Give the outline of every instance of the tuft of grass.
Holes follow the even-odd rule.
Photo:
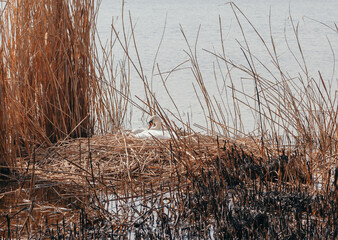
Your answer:
[[[6,168],[11,165],[10,160],[14,159],[10,157],[11,147],[11,140],[9,130],[10,132],[10,119],[8,113],[9,112],[8,105],[8,100],[7,98],[9,89],[8,87],[8,83],[6,78],[6,74],[3,59],[3,50],[1,46],[0,51],[0,168],[0,174],[6,173]]]
[[[20,140],[25,143],[32,144],[51,143],[66,137],[81,137],[93,132],[93,124],[90,117],[91,105],[91,97],[95,95],[97,86],[94,78],[91,74],[94,70],[92,56],[91,35],[94,15],[94,1],[51,1],[47,0],[34,2],[19,0],[9,2],[6,6],[2,19],[3,26],[2,35],[3,56],[6,69],[6,76],[9,80],[14,93],[12,104],[18,105],[10,111],[16,110],[17,125]]]
[[[104,133],[121,127],[126,117],[126,107],[128,102],[129,80],[128,73],[123,71],[125,66],[122,61],[120,69],[115,69],[112,58],[113,38],[107,48],[102,45],[97,35],[96,22],[99,4],[92,0],[81,1],[73,0],[52,1],[48,0],[37,1],[17,0],[6,3],[1,13],[1,50],[0,54],[1,80],[1,114],[0,119],[1,127],[1,150],[2,162],[9,158],[6,154],[32,156],[32,149],[38,146],[50,146],[60,140],[71,138],[86,137],[96,133]],[[104,54],[103,59],[98,58],[101,50]]]

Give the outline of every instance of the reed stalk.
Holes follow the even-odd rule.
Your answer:
[[[0,58],[0,126],[1,154],[16,154],[15,145],[19,143],[35,152],[17,160],[14,170],[26,174],[18,191],[0,192],[0,198],[11,202],[11,213],[0,213],[0,236],[38,238],[72,237],[77,238],[127,238],[131,231],[138,238],[314,238],[332,238],[336,237],[337,137],[337,94],[318,71],[318,76],[310,77],[299,41],[296,51],[300,52],[300,73],[295,77],[288,76],[279,62],[278,53],[271,33],[271,47],[235,4],[231,4],[245,44],[238,42],[244,53],[243,64],[236,64],[228,58],[225,51],[220,18],[221,53],[205,50],[216,57],[218,70],[227,72],[220,78],[224,84],[230,79],[230,94],[214,96],[207,89],[197,57],[198,33],[193,47],[181,28],[187,47],[188,60],[176,67],[188,63],[196,80],[195,91],[203,93],[199,100],[206,122],[206,127],[200,126],[208,134],[196,134],[189,123],[184,123],[166,83],[172,71],[165,77],[155,60],[152,75],[156,68],[165,88],[179,116],[162,107],[143,69],[137,47],[133,23],[129,14],[129,27],[122,18],[122,34],[114,24],[107,48],[100,42],[93,47],[96,38],[95,17],[96,12],[92,1],[70,1],[54,2],[45,0],[44,4],[19,1],[9,4],[2,20]],[[129,102],[149,114],[157,113],[173,136],[170,140],[138,139],[127,131],[119,131],[126,116]],[[273,68],[253,53],[242,22],[249,23],[273,62]],[[249,134],[242,131],[241,106],[259,114],[260,129]],[[130,99],[131,70],[136,72],[139,79],[144,85],[145,97],[139,104]],[[235,69],[253,81],[256,87],[253,94],[237,89],[235,77],[230,74]],[[125,55],[117,63],[112,60],[115,43],[119,43]],[[24,205],[10,198],[18,195],[25,200]],[[257,71],[262,67],[270,73],[269,78]],[[0,159],[5,166],[10,157]],[[233,107],[225,101],[230,95]],[[32,8],[24,10],[28,3]],[[18,28],[10,27],[17,22]],[[294,31],[298,42],[298,31]],[[321,187],[313,186],[316,181]],[[172,115],[177,121],[170,121]]]
[[[11,165],[8,161],[13,159],[10,158],[11,145],[10,140],[11,142],[9,130],[10,132],[10,123],[9,125],[10,120],[8,114],[9,111],[8,106],[7,98],[8,84],[7,82],[5,69],[3,61],[3,52],[2,45],[0,45],[0,174],[6,172],[5,168]],[[0,178],[2,177],[1,175]]]
[[[17,114],[20,139],[31,144],[51,143],[68,136],[73,137],[87,136],[88,131],[93,132],[93,126],[90,115],[91,97],[96,93],[96,82],[91,74],[94,70],[91,58],[91,34],[94,15],[94,1],[52,1],[48,0],[36,1],[19,0],[8,3],[4,13],[3,21],[4,27],[2,41],[5,49],[3,55],[7,69],[7,77],[10,81],[11,87],[15,93],[14,99],[19,106]]]

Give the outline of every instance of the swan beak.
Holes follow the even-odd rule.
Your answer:
[[[152,127],[153,123],[153,121],[150,121],[149,124],[148,130]]]

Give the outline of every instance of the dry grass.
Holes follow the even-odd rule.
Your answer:
[[[2,126],[1,139],[1,152],[14,155],[32,156],[32,149],[38,146],[49,146],[57,141],[69,138],[90,136],[95,132],[105,133],[121,127],[125,118],[129,86],[127,73],[121,74],[122,78],[118,80],[118,74],[112,62],[112,44],[107,48],[98,49],[99,44],[95,45],[96,37],[96,17],[98,5],[91,1],[48,1],[31,2],[18,0],[6,3],[1,14],[1,102],[1,122]],[[100,51],[105,53],[102,62],[98,56]],[[11,167],[15,166],[15,159],[8,163]]]
[[[187,43],[190,67],[196,79],[195,92],[201,91],[203,98],[199,99],[206,121],[206,127],[198,126],[206,131],[207,135],[196,134],[190,123],[162,108],[143,70],[134,35],[134,25],[130,15],[128,23],[122,15],[122,33],[113,23],[112,34],[107,47],[97,39],[95,1],[45,1],[32,2],[17,0],[7,4],[1,16],[0,79],[0,164],[12,169],[11,179],[19,183],[15,190],[6,190],[0,194],[0,201],[13,195],[25,203],[23,209],[18,201],[12,214],[1,210],[0,233],[5,236],[54,237],[53,228],[57,235],[85,238],[98,236],[123,237],[132,229],[139,238],[210,237],[210,230],[219,238],[241,238],[288,237],[311,238],[314,233],[318,238],[335,236],[336,212],[337,165],[338,130],[337,125],[337,91],[331,89],[319,72],[317,79],[309,76],[300,43],[297,50],[302,58],[298,60],[301,67],[299,76],[293,77],[282,71],[272,36],[269,45],[235,4],[230,3],[246,44],[238,46],[243,49],[244,64],[235,64],[225,56],[220,18],[221,53],[207,51],[215,57],[225,86],[230,81],[231,104],[218,100],[207,91],[198,62],[196,46],[191,46],[182,28],[182,33]],[[127,117],[128,104],[132,104],[150,115],[156,113],[174,137],[170,140],[138,139],[120,129]],[[270,69],[252,53],[241,22],[248,22],[261,41],[276,69]],[[230,69],[237,69],[255,82],[255,96],[236,89]],[[245,134],[242,128],[241,106],[247,107],[257,114],[258,130],[251,134]],[[130,71],[135,71],[143,83],[146,98],[138,103],[130,99]],[[113,46],[119,45],[125,53],[122,60],[117,63],[113,61]],[[167,79],[153,63],[153,75],[156,69],[174,105],[176,106],[165,83]],[[258,74],[257,66],[267,69],[272,78]],[[52,192],[53,199],[61,198],[53,202],[40,190],[45,188]],[[59,229],[60,215],[54,218],[55,212],[63,214],[63,229]],[[296,40],[299,33],[290,18]],[[36,211],[44,211],[45,215],[34,215]],[[34,216],[38,216],[39,221],[34,222]],[[47,220],[43,225],[42,216]]]
[[[36,144],[51,143],[68,136],[73,137],[86,136],[93,131],[93,124],[91,114],[93,104],[91,100],[96,94],[97,84],[95,79],[93,62],[91,36],[93,19],[95,15],[94,5],[92,1],[41,1],[37,2],[21,1],[7,2],[1,21],[3,26],[2,31],[2,54],[6,75],[14,95],[10,100],[12,105],[8,110],[16,113],[13,125],[16,129],[17,140],[30,147]]]
[[[264,161],[260,153],[259,141],[247,138],[232,140],[194,134],[173,140],[138,139],[124,132],[120,133],[63,141],[52,147],[37,149],[33,158],[21,161],[16,171],[27,171],[30,181],[25,185],[37,187],[30,196],[24,191],[17,195],[26,199],[34,198],[36,203],[29,201],[25,204],[34,217],[43,210],[50,223],[32,222],[29,226],[30,231],[34,233],[36,228],[53,229],[59,234],[67,235],[71,232],[81,234],[80,230],[73,229],[75,224],[91,234],[102,236],[126,236],[128,230],[148,236],[155,233],[164,236],[170,232],[176,236],[185,234],[183,230],[186,225],[200,236],[208,237],[210,226],[214,226],[215,234],[220,237],[242,234],[235,220],[241,218],[251,226],[258,225],[264,226],[264,232],[253,231],[255,236],[262,236],[266,234],[265,219],[273,221],[274,231],[279,228],[289,228],[290,232],[300,235],[294,222],[295,218],[291,214],[294,208],[305,214],[310,212],[304,210],[303,200],[315,211],[310,222],[320,221],[325,213],[332,222],[332,206],[327,206],[327,202],[334,198],[330,189],[326,197],[319,201],[315,200],[319,195],[309,188],[311,181],[305,166],[302,165],[302,157],[295,152],[274,153],[277,157]],[[13,223],[12,232],[18,234],[14,226],[22,226],[22,220],[31,218],[17,208],[10,218]],[[55,222],[61,222],[59,213],[64,211],[64,230],[55,228]],[[332,235],[332,225],[324,222],[315,226],[328,230]],[[152,232],[151,227],[156,225],[156,221],[168,224]],[[41,188],[45,188],[47,192],[51,192],[49,198],[41,192]],[[1,197],[11,196],[12,192],[4,192]],[[288,219],[280,220],[279,216],[290,215]],[[2,218],[1,226],[5,227],[6,219]],[[316,234],[323,234],[320,228],[316,228]],[[83,218],[89,219],[86,224],[81,222]],[[52,232],[45,232],[46,236],[53,236]],[[109,228],[101,233],[102,226]],[[274,212],[271,216],[263,211]],[[156,215],[165,218],[156,220]],[[25,236],[26,229],[20,235]],[[282,236],[289,236],[286,231]]]
[[[8,84],[6,80],[6,74],[4,65],[3,60],[3,50],[1,47],[0,52],[0,104],[1,102],[0,109],[0,166],[4,167],[8,167],[11,163],[7,161],[13,160],[14,159],[10,157],[11,145],[9,135],[10,137],[9,131],[10,131],[8,122],[10,121],[8,114],[8,106],[7,97],[9,94],[7,93],[8,89]],[[0,172],[1,173],[5,170],[1,168]]]
[[[55,146],[37,151],[35,157],[37,165],[34,170],[37,175],[44,180],[63,182],[64,181],[71,181],[81,184],[86,185],[88,180],[95,180],[102,184],[107,184],[111,181],[116,182],[114,184],[117,190],[123,188],[123,183],[142,183],[147,185],[151,184],[154,186],[161,182],[174,183],[169,179],[177,171],[182,174],[188,170],[192,172],[202,167],[207,169],[209,161],[216,158],[220,151],[215,138],[196,134],[185,137],[178,142],[166,140],[164,141],[149,139],[140,140],[131,135],[124,132],[114,134],[109,134],[102,136],[94,136],[90,139],[84,138],[75,139],[61,142]],[[261,158],[256,144],[254,140],[246,139],[226,143],[227,148],[232,148],[238,145],[238,151],[243,151],[248,155],[252,155],[254,161],[257,165]],[[27,169],[28,166],[22,165],[21,169]],[[28,164],[29,161],[24,161],[20,164]],[[30,172],[34,169],[30,166]]]
[[[319,70],[316,76],[310,76],[299,35],[298,26],[293,20],[292,16],[289,17],[288,25],[292,30],[293,36],[289,36],[285,33],[285,40],[291,55],[299,66],[299,73],[295,76],[291,76],[285,69],[289,68],[280,64],[278,48],[275,43],[270,24],[270,37],[266,40],[240,9],[234,3],[230,3],[239,28],[242,34],[242,41],[237,41],[243,53],[243,62],[236,63],[227,57],[224,44],[221,19],[219,20],[220,26],[221,48],[220,52],[204,50],[216,57],[217,67],[215,70],[216,82],[220,81],[219,85],[230,86],[227,95],[232,96],[232,111],[227,102],[220,100],[216,100],[215,96],[210,96],[200,77],[197,57],[187,41],[190,50],[189,55],[196,80],[204,97],[201,101],[207,110],[206,118],[212,132],[216,129],[225,136],[231,136],[246,135],[241,127],[243,122],[241,113],[241,109],[245,108],[250,109],[254,114],[258,128],[252,135],[260,139],[261,153],[265,161],[269,158],[270,153],[267,148],[282,150],[297,150],[304,157],[302,165],[309,165],[309,171],[319,174],[312,180],[317,181],[319,178],[325,182],[333,175],[337,165],[338,141],[338,99],[335,81],[335,67],[333,67],[333,74],[331,79],[323,79]],[[255,85],[255,94],[249,93],[234,85],[232,72],[239,71],[247,79],[251,79]],[[252,46],[260,44],[270,58],[266,59],[259,59],[252,50]],[[244,29],[244,25],[250,27],[260,41],[251,43]],[[288,37],[296,39],[296,47],[291,47]],[[227,115],[231,116],[232,122],[225,121]],[[220,95],[218,99],[227,99],[225,95]],[[265,145],[266,141],[270,144]]]

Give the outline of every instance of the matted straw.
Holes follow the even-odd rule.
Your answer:
[[[251,159],[251,164],[265,166],[267,170],[275,168],[270,171],[279,171],[278,167],[274,166],[274,160],[264,162],[260,153],[260,146],[258,140],[247,138],[229,140],[197,134],[179,138],[175,140],[143,139],[136,138],[130,134],[122,132],[89,138],[70,139],[60,142],[49,148],[37,149],[35,156],[36,167],[28,167],[41,179],[59,182],[73,182],[85,186],[89,182],[98,184],[102,186],[113,184],[115,189],[123,189],[125,185],[138,188],[141,183],[148,187],[159,187],[162,183],[173,184],[179,179],[173,176],[182,175],[186,178],[202,169],[218,172],[220,166],[214,165],[216,161],[221,161],[230,167],[235,167],[227,154],[237,152],[238,158]],[[294,177],[305,179],[301,169],[304,168],[300,165],[297,167],[293,166],[294,170],[289,169],[290,175],[297,172]],[[20,168],[27,171],[27,163],[21,161]],[[276,156],[283,154],[270,150],[270,154]]]

